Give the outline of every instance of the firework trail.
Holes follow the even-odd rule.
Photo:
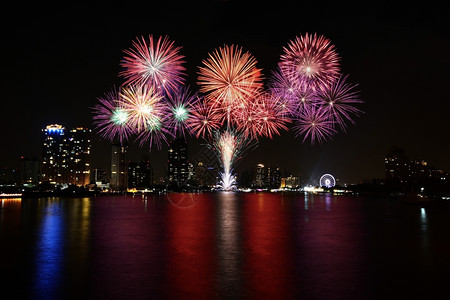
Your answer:
[[[228,129],[222,133],[216,132],[216,136],[214,140],[214,146],[216,149],[217,153],[220,153],[220,160],[224,171],[219,173],[221,180],[219,184],[222,190],[226,190],[227,191],[236,189],[236,180],[235,175],[232,174],[233,166],[238,159],[242,149],[247,145],[247,141],[242,135],[231,130]]]
[[[104,97],[98,99],[100,103],[94,106],[93,111],[94,116],[93,117],[95,127],[102,138],[112,141],[117,137],[122,144],[132,133],[132,129],[129,125],[129,115],[120,101],[119,94],[115,89],[109,93],[106,93]]]
[[[179,86],[184,83],[185,67],[183,66],[184,58],[180,53],[181,47],[176,47],[173,41],[170,41],[168,37],[159,37],[156,41],[151,34],[149,37],[148,42],[142,37],[133,42],[133,47],[128,50],[124,50],[125,55],[120,65],[125,69],[120,73],[126,80],[125,85],[131,84],[136,85],[152,85],[155,89],[160,89],[166,93],[173,91],[177,91]]]

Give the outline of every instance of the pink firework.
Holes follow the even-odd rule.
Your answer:
[[[125,84],[144,85],[151,85],[158,89],[162,89],[165,92],[176,91],[180,85],[184,83],[184,73],[186,69],[183,65],[184,61],[184,56],[180,55],[180,51],[181,47],[176,47],[173,41],[170,41],[168,37],[159,37],[156,41],[151,34],[147,42],[143,37],[133,42],[133,47],[128,50],[124,50],[125,55],[120,65],[125,69],[119,74],[126,78]]]
[[[315,104],[316,97],[315,96],[315,92],[307,85],[302,82],[294,81],[290,80],[289,77],[285,76],[279,67],[275,72],[273,72],[269,82],[269,90],[274,96],[279,98],[282,105],[288,116],[289,115],[294,115],[298,112]]]
[[[338,77],[340,72],[339,57],[332,42],[323,36],[312,35],[307,33],[306,35],[297,37],[284,48],[284,53],[281,57],[280,67],[289,80],[304,83],[315,89],[333,82]]]
[[[191,117],[187,121],[187,126],[189,129],[191,134],[196,136],[198,139],[200,136],[203,138],[212,136],[213,132],[219,130],[222,124],[221,119],[221,115],[218,110],[218,109],[213,106],[207,105],[204,100],[196,102],[194,105],[191,105]]]
[[[317,94],[318,104],[322,106],[327,112],[330,118],[339,125],[339,126],[344,132],[346,129],[346,120],[354,124],[352,116],[358,116],[364,112],[353,105],[363,102],[359,99],[359,92],[354,89],[358,86],[347,82],[348,75],[341,77],[340,78],[329,86],[319,90]]]
[[[208,102],[216,106],[221,107],[229,112],[236,106],[241,105],[256,96],[262,90],[262,83],[261,70],[256,67],[257,60],[248,52],[243,53],[241,48],[233,45],[230,46],[226,45],[222,48],[216,49],[214,52],[209,54],[209,58],[203,61],[203,66],[199,68],[198,83],[200,87],[200,91],[206,95]]]
[[[309,109],[306,109],[301,112],[298,118],[294,120],[296,123],[293,128],[297,136],[302,135],[304,136],[303,141],[304,143],[308,137],[311,141],[311,144],[314,144],[317,140],[320,144],[337,132],[334,127],[334,122],[329,119],[327,111],[322,108],[313,106]]]
[[[129,119],[129,115],[123,106],[119,98],[119,94],[115,89],[112,92],[108,93],[102,98],[99,99],[99,103],[93,109],[94,116],[93,117],[95,127],[102,138],[112,141],[117,137],[122,144],[129,137],[132,132],[132,130],[128,123]]]

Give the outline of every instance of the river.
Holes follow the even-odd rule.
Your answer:
[[[0,225],[1,299],[242,299],[334,299],[439,298],[448,296],[448,285],[450,270],[450,206],[423,206],[378,197],[338,196],[326,194],[279,193],[218,193],[123,196],[104,196],[81,198],[1,199]]]

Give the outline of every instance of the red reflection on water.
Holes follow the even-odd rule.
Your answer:
[[[213,298],[215,285],[214,278],[216,265],[215,264],[215,222],[214,203],[211,195],[195,194],[195,205],[187,207],[185,206],[181,207],[173,204],[178,202],[176,198],[183,198],[184,194],[171,194],[172,204],[167,206],[166,223],[167,221],[166,231],[166,252],[167,256],[166,275],[166,281],[169,286],[166,290],[169,299],[208,299]]]
[[[243,207],[243,216],[242,220],[243,226],[243,257],[244,261],[243,270],[245,289],[248,297],[252,299],[283,299],[292,298],[294,293],[295,267],[293,264],[293,246],[292,233],[290,223],[289,210],[285,206],[283,198],[277,195],[265,193],[247,195]]]

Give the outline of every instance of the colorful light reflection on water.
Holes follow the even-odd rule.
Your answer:
[[[2,202],[0,217],[0,256],[2,260],[1,289],[4,293],[13,291],[16,298],[80,298],[234,299],[239,298],[255,299],[342,298],[348,299],[383,298],[394,296],[411,297],[418,295],[429,296],[446,290],[445,277],[450,266],[450,232],[449,207],[423,208],[382,199],[367,199],[359,197],[320,195],[221,192],[208,194],[178,194],[158,196],[119,196],[71,199],[55,198]]]

